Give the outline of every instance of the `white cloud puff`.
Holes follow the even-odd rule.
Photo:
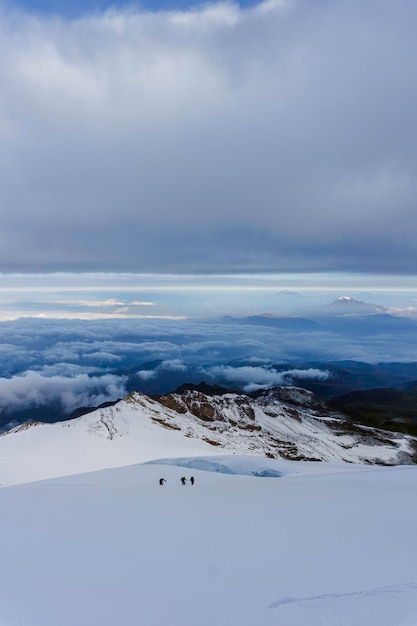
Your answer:
[[[283,371],[279,371],[258,366],[242,366],[238,367],[228,366],[215,366],[208,371],[215,377],[219,377],[229,382],[235,383],[243,386],[244,391],[249,392],[259,389],[268,388],[277,385],[289,385],[293,384],[294,379],[305,379],[326,380],[329,376],[329,372],[313,368],[309,368],[304,370],[298,369],[290,369]]]

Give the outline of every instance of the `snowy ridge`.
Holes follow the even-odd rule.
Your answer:
[[[0,484],[4,485],[149,461],[158,458],[192,456],[196,455],[216,456],[221,449],[229,453],[293,460],[323,461],[396,465],[414,462],[415,439],[409,436],[353,425],[339,414],[329,411],[312,393],[302,389],[285,387],[264,391],[255,398],[241,395],[208,396],[196,390],[162,397],[157,401],[136,392],[115,405],[99,409],[76,419],[50,424],[35,423],[21,426],[0,437]]]

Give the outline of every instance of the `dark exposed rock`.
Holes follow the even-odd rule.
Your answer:
[[[200,392],[208,396],[219,396],[232,393],[240,393],[237,391],[225,388],[218,385],[210,385],[205,382],[206,381],[202,381],[198,384],[186,383],[180,386],[171,393],[183,395],[182,394],[187,391],[195,391]]]
[[[193,419],[213,435],[203,438],[213,445],[224,445],[224,437],[239,437],[239,441],[243,442],[249,452],[262,450],[265,455],[293,460],[321,460],[321,447],[328,436],[330,449],[334,446],[334,453],[324,457],[328,459],[337,458],[340,453],[347,460],[358,460],[358,446],[375,450],[375,458],[378,458],[378,446],[393,450],[391,464],[398,462],[413,463],[417,448],[410,442],[408,446],[409,452],[403,451],[395,436],[385,431],[366,427],[354,423],[347,417],[316,398],[312,392],[297,387],[277,387],[251,395],[227,393],[219,395],[206,395],[202,391],[186,387],[183,392],[160,397],[159,403],[174,410],[178,415],[189,416],[190,424]],[[371,452],[364,453],[363,462],[367,461]],[[311,438],[312,447],[305,443]],[[301,439],[297,439],[297,431]]]

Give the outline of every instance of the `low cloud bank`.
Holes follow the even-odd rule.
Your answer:
[[[210,369],[209,372],[215,378],[239,385],[243,385],[243,390],[249,393],[261,389],[266,389],[277,385],[290,385],[294,384],[294,379],[325,380],[329,379],[329,372],[313,368],[304,370],[298,369],[291,369],[284,371],[277,372],[276,370],[263,367],[244,366],[240,367],[226,366],[218,366]]]
[[[38,407],[50,404],[58,406],[68,413],[81,406],[95,406],[107,401],[112,401],[125,396],[125,378],[108,374],[100,377],[83,374],[78,374],[72,377],[52,376],[48,377],[34,371],[27,371],[23,375],[15,376],[11,378],[0,378],[0,410],[8,409],[8,410],[25,408],[29,406]]]
[[[139,370],[136,374],[139,378],[145,381],[156,378],[161,375],[167,372],[181,372],[185,373],[188,369],[186,365],[179,359],[173,359],[164,361],[153,369],[145,369]]]

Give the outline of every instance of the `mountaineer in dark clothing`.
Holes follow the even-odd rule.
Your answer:
[[[190,478],[190,481],[191,485],[194,485],[195,480],[193,476]]]
[[[166,481],[167,483],[166,479],[162,478],[160,478],[159,481],[159,485],[162,486],[163,486]]]
[[[183,476],[181,479],[182,486],[183,485],[185,485],[187,481],[187,479]]]

